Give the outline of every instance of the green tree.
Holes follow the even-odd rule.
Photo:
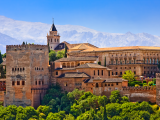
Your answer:
[[[49,54],[49,61],[53,61],[57,60],[56,53],[55,51],[51,50]]]
[[[25,42],[23,41],[22,45],[25,45]]]
[[[2,56],[2,58],[6,58],[6,54],[5,52]]]
[[[104,65],[106,68],[106,56],[104,59]]]
[[[106,110],[107,116],[112,118],[114,116],[118,115],[119,117],[121,110],[121,104],[115,103],[110,103],[106,105]]]
[[[0,52],[0,65],[3,61],[1,53],[1,50]]]
[[[46,116],[48,116],[49,112],[51,112],[51,108],[48,106],[42,106],[40,105],[37,109],[37,111],[39,114],[42,113]],[[45,118],[44,116],[43,118]]]
[[[122,76],[122,78],[128,80],[130,82],[134,80],[135,80],[135,76],[133,72],[130,70],[129,70],[125,71],[125,72]]]
[[[153,86],[154,82],[153,81],[149,81],[148,84],[149,86]]]
[[[98,65],[101,65],[101,62],[99,60]]]
[[[112,91],[111,94],[109,98],[111,103],[119,103],[121,99],[120,91],[116,90],[114,91]]]
[[[124,96],[121,98],[121,103],[125,103],[130,101],[129,100],[128,97]]]
[[[62,50],[57,52],[57,57],[56,55],[57,59],[63,58],[65,56],[65,52],[66,51]]]
[[[65,43],[65,50],[64,57],[67,57],[67,47]]]
[[[63,120],[64,117],[65,119],[65,111],[61,111],[57,113],[52,113],[50,112],[47,117],[46,120]]]
[[[153,78],[153,83],[156,84],[156,78]]]
[[[74,116],[71,114],[68,115],[67,114],[63,120],[75,120]]]

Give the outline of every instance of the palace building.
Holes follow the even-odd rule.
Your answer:
[[[4,106],[14,104],[18,106],[32,106],[36,108],[40,105],[44,95],[45,95],[49,85],[58,83],[61,87],[63,92],[64,91],[70,92],[77,88],[80,90],[89,91],[96,95],[104,95],[109,96],[113,90],[119,90],[121,94],[129,97],[130,101],[136,102],[137,101],[148,101],[160,103],[159,94],[156,94],[156,90],[160,89],[153,87],[128,87],[128,81],[123,79],[122,78],[122,74],[127,70],[132,70],[137,77],[137,79],[142,76],[147,77],[155,77],[155,74],[159,72],[157,65],[160,58],[160,47],[133,46],[127,47],[117,47],[99,48],[93,45],[88,43],[84,43],[72,44],[65,42],[60,42],[60,37],[54,24],[52,25],[48,35],[47,33],[47,45],[6,45],[6,60],[4,64],[6,65],[6,78],[0,79],[0,101],[4,101]],[[48,46],[52,50],[58,51],[63,50],[67,47],[67,58],[62,58],[58,60],[52,61],[49,66],[49,53]],[[159,81],[160,79],[159,74],[157,74],[158,79],[156,80]],[[157,86],[160,84],[157,82]]]

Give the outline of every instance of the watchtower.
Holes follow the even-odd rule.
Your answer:
[[[156,104],[160,106],[160,73],[156,73]]]
[[[47,44],[49,45],[50,49],[50,50],[54,50],[56,47],[56,45],[57,47],[60,42],[60,37],[58,33],[57,34],[57,30],[54,24],[55,23],[53,23],[49,32],[49,36],[47,32]]]
[[[5,105],[9,105],[13,104],[18,106],[20,105],[25,107],[26,106],[32,106],[36,108],[40,103],[42,99],[45,94],[46,89],[48,88],[49,82],[49,76],[48,78],[49,73],[48,69],[49,63],[48,50],[48,46],[46,45],[34,45],[28,44],[30,45],[7,45],[6,48],[6,72],[7,70],[6,77],[6,86]]]

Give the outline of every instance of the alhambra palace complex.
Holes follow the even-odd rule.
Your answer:
[[[6,69],[6,79],[0,79],[0,101],[3,101],[5,106],[12,104],[24,106],[32,106],[36,108],[39,106],[48,88],[51,84],[59,83],[63,91],[67,91],[68,92],[72,91],[76,88],[80,90],[89,91],[96,95],[104,95],[109,96],[113,90],[119,90],[121,94],[129,97],[129,100],[134,102],[139,101],[146,101],[155,102],[160,106],[160,76],[159,71],[157,67],[158,62],[160,59],[160,47],[133,46],[129,47],[119,47],[99,48],[95,46],[88,43],[72,44],[65,42],[60,43],[60,37],[53,23],[47,37],[47,41],[48,45],[34,45],[30,44],[26,45],[6,45],[6,59],[5,63]],[[156,77],[156,87],[128,87],[128,81],[123,79],[122,78],[122,74],[127,70],[131,70],[141,81],[141,76],[150,77]],[[50,49],[57,51],[65,49],[67,46],[67,58],[62,58],[53,62],[49,63],[49,57],[48,44]],[[101,65],[97,64],[101,62]]]

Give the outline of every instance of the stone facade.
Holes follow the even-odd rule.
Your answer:
[[[49,64],[48,53],[48,46],[46,45],[19,45],[15,46],[10,45],[6,46],[6,95],[4,103],[6,105],[14,104],[18,106],[20,105],[23,106],[34,106],[36,109],[40,103],[42,99],[49,84],[49,73],[48,68]]]
[[[68,52],[68,57],[72,57],[89,56],[97,56],[102,65],[104,65],[105,61],[104,61],[106,58],[106,63],[107,67],[111,68],[113,71],[112,75],[117,75],[121,77],[123,73],[127,70],[131,70],[136,74],[134,75],[138,76],[155,77],[155,73],[159,72],[158,68],[157,67],[158,62],[160,59],[160,47],[154,47],[136,46],[133,46],[129,47],[125,47],[99,48],[83,50],[80,52]]]

